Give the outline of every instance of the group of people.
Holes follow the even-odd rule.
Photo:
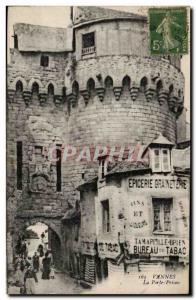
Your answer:
[[[37,274],[40,270],[42,273],[41,279],[45,280],[54,279],[55,272],[54,269],[52,254],[50,250],[44,251],[43,245],[41,243],[38,247],[37,250],[32,257],[28,255],[27,247],[23,247],[25,243],[22,243],[22,251],[16,254],[14,261],[14,268],[15,272],[14,279],[14,285],[20,288],[20,294],[35,294],[35,285],[38,281]]]

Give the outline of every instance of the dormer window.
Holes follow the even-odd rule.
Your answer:
[[[99,177],[100,181],[103,181],[105,178],[106,173],[107,175],[108,165],[107,156],[102,156],[104,157],[100,157],[98,158],[99,162]]]
[[[158,138],[153,141],[149,146],[150,150],[150,154],[151,166],[153,172],[158,173],[162,172],[166,173],[171,172],[172,168],[171,154],[171,150],[174,145],[161,134],[160,134]]]
[[[96,48],[95,45],[95,34],[94,32],[90,32],[90,33],[83,34],[82,37],[82,55],[85,55],[95,53]]]
[[[170,172],[171,170],[171,160],[170,149],[164,148],[154,148],[156,149],[151,149],[151,158],[152,164],[151,162],[152,167],[152,171],[155,172]]]

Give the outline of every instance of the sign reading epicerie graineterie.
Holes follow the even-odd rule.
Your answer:
[[[183,257],[188,256],[189,252],[189,243],[187,239],[168,238],[156,237],[158,238],[150,237],[133,237],[135,238],[130,238],[128,242],[126,242],[128,249],[129,253],[134,254],[145,254],[153,256],[178,256]]]
[[[184,178],[183,179],[179,178],[161,178],[143,177],[136,177],[132,178],[129,178],[129,188],[132,189],[168,189],[173,190],[171,189],[180,190],[187,190],[188,188],[188,180]]]

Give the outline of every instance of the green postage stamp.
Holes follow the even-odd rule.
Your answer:
[[[150,42],[150,48],[151,54],[184,54],[188,53],[188,37],[187,14],[187,8],[184,7],[182,8],[177,7],[175,8],[172,7],[170,8],[149,8],[149,20]]]

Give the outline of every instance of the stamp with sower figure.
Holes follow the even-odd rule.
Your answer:
[[[188,37],[187,14],[187,8],[181,8],[175,7],[177,8],[149,8],[149,21],[150,43],[150,48],[151,54],[188,54]]]

